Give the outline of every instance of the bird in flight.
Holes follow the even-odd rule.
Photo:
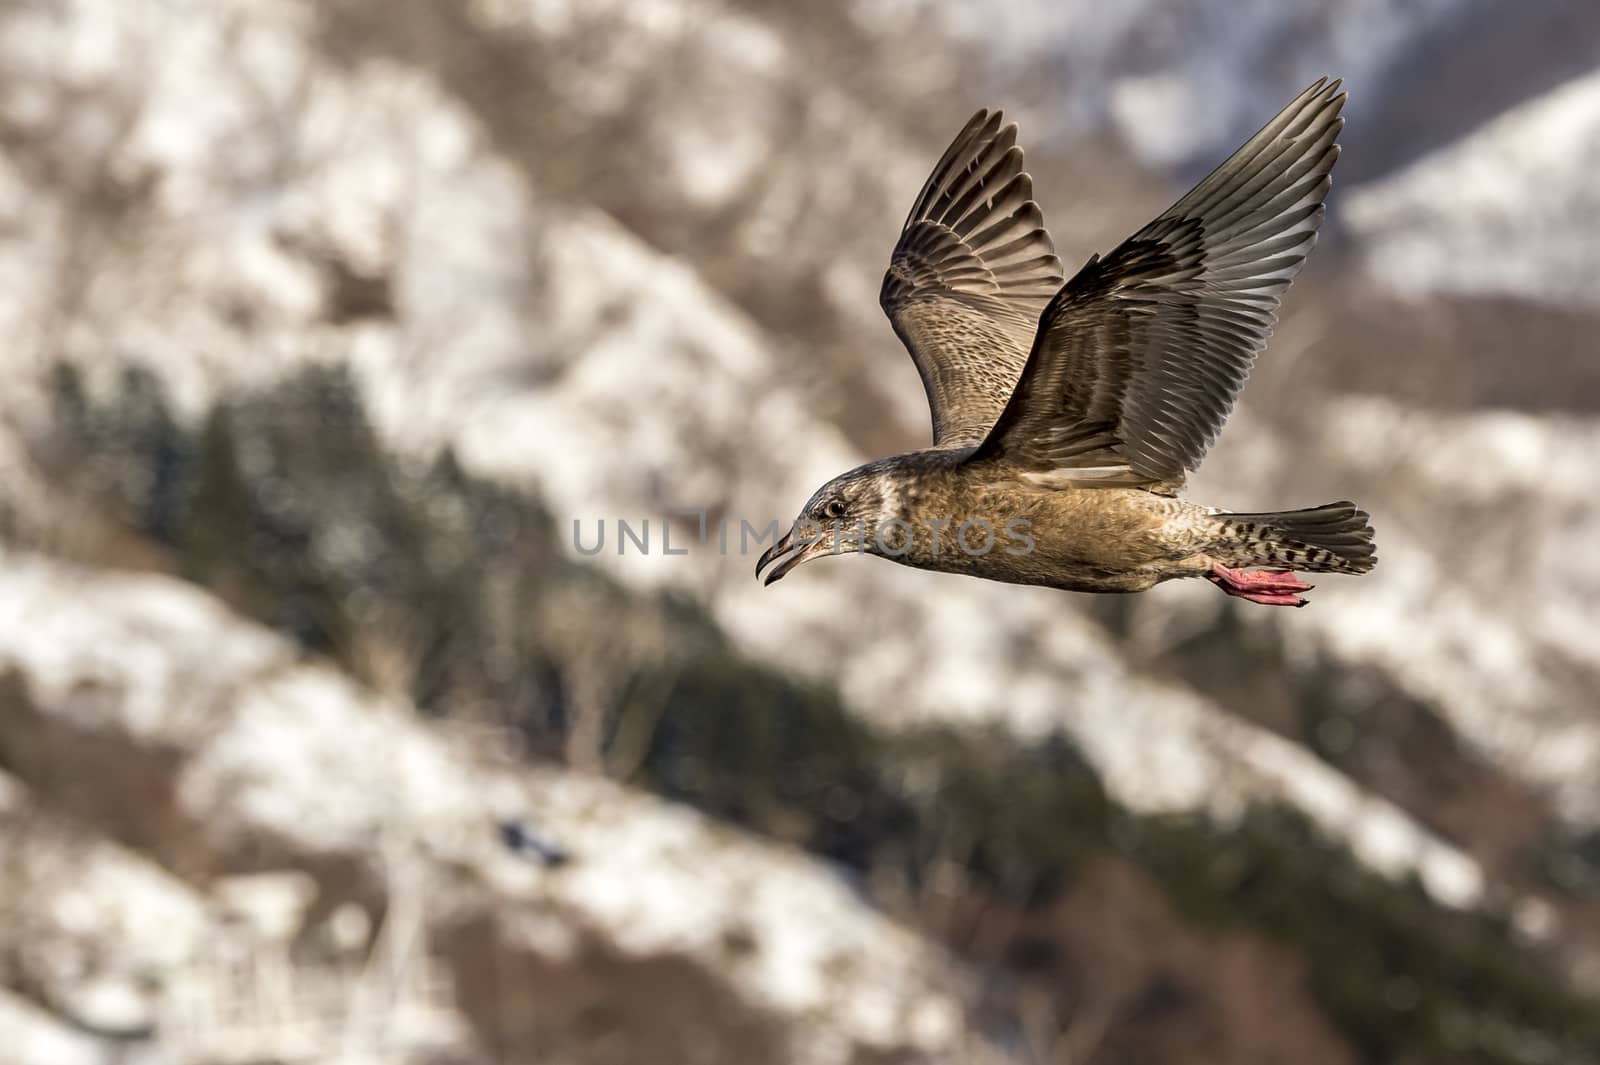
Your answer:
[[[1292,570],[1360,574],[1377,562],[1367,514],[1348,501],[1282,512],[1236,513],[1179,499],[1179,491],[1215,439],[1271,330],[1279,301],[1312,249],[1325,209],[1345,98],[1337,82],[1319,79],[1169,209],[1103,257],[1096,254],[1067,282],[1033,195],[1013,125],[985,109],[974,115],[937,163],[912,207],[882,283],[880,302],[918,368],[932,412],[933,447],[866,463],[829,481],[814,494],[792,527],[756,563],[769,585],[812,557],[849,550],[877,554],[919,568],[1086,592],[1138,592],[1175,577],[1205,577],[1231,596],[1264,605],[1303,606],[1309,588]]]

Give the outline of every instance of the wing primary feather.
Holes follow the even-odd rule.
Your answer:
[[[1275,322],[1278,304],[1315,242],[1336,160],[1344,97],[1340,81],[1321,78],[1307,88],[1164,213],[1105,256],[1094,255],[1045,305],[1023,374],[992,429],[968,461],[1003,459],[1046,475],[1050,483],[1137,484],[1169,492],[1198,464],[1220,430]],[[1005,265],[990,264],[997,280],[1028,273],[1034,261],[1007,242]]]

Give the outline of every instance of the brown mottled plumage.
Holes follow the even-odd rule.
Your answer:
[[[756,573],[780,556],[767,584],[817,555],[859,549],[917,567],[1079,591],[1133,592],[1176,577],[1205,576],[1231,595],[1270,605],[1305,605],[1299,593],[1310,589],[1289,571],[1364,573],[1376,563],[1368,515],[1346,502],[1286,513],[1236,514],[1183,501],[1176,495],[1215,439],[1271,330],[1278,303],[1312,247],[1323,215],[1345,96],[1321,78],[1176,204],[1104,257],[1096,255],[1066,283],[1016,145],[1016,127],[983,110],[973,117],[936,165],[907,218],[880,293],[881,303],[919,370],[932,411],[934,447],[869,463],[830,481],[814,494],[792,531],[762,556]]]

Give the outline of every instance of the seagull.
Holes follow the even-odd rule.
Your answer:
[[[933,446],[867,463],[826,482],[756,565],[768,586],[812,558],[849,551],[875,554],[912,567],[1082,592],[1139,592],[1172,578],[1205,577],[1230,596],[1266,606],[1304,606],[1310,586],[1292,572],[1364,574],[1377,563],[1368,514],[1346,501],[1286,512],[1236,513],[1183,500],[1178,494],[1215,440],[1274,324],[1278,304],[1317,239],[1343,122],[1340,81],[1317,80],[1173,206],[1103,257],[1096,254],[1067,282],[1016,146],[1017,127],[985,109],[973,116],[935,166],[909,213],[882,284],[879,301],[918,369],[931,408]]]

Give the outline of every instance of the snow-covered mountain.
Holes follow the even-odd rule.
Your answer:
[[[324,913],[348,902],[377,921],[415,920],[404,935],[445,943],[486,926],[505,980],[572,982],[574,986],[507,1019],[556,1046],[572,1041],[578,1011],[626,1009],[623,988],[583,987],[585,958],[595,951],[613,952],[618,971],[657,965],[677,974],[658,988],[652,1009],[667,1017],[705,997],[762,1019],[758,1038],[788,1061],[830,1063],[890,1052],[939,1061],[964,1045],[963,981],[941,952],[875,912],[828,871],[800,853],[729,833],[695,813],[574,772],[477,761],[468,738],[423,723],[414,708],[372,697],[326,666],[302,663],[286,640],[235,616],[200,590],[160,576],[92,574],[33,556],[6,557],[0,664],[26,691],[8,707],[5,747],[18,772],[38,782],[83,770],[81,749],[98,747],[105,761],[93,793],[36,795],[5,777],[3,816],[24,829],[4,834],[0,861],[25,860],[28,882],[7,900],[4,940],[33,996],[94,1031],[176,1031],[172,1061],[230,1053],[223,1036],[244,1037],[249,990],[206,985],[226,976],[225,951],[250,952],[251,938],[167,869],[209,878],[266,865],[315,869],[311,892]],[[474,1042],[458,1031],[421,1031],[388,1035],[390,1054]],[[415,942],[394,961],[426,996],[431,961]],[[308,1026],[344,996],[331,987],[320,1002],[285,1001],[285,1023],[299,1015]],[[505,844],[508,826],[552,840],[556,862]],[[460,987],[485,958],[444,945],[441,952],[462,968],[440,974]],[[349,975],[347,1026],[384,1021],[360,1016],[359,971]],[[28,814],[29,803],[60,803],[71,813],[64,826]],[[86,821],[144,841],[142,855],[83,827]],[[289,886],[276,891],[291,923],[309,906]],[[161,766],[169,774],[161,805],[140,794]],[[479,1002],[479,1037],[494,1042],[492,1004]],[[339,1041],[318,1032],[304,1040],[314,1054],[332,1053]],[[187,968],[198,972],[173,994],[152,993]],[[755,945],[728,964],[728,944],[740,936]],[[634,1053],[645,1054],[650,1021],[640,1017]],[[452,1002],[405,1002],[417,1015]],[[365,1047],[374,1036],[347,1030],[346,1037]],[[667,1024],[661,1034],[682,1039],[684,1028]],[[410,994],[411,982],[382,992]]]
[[[1145,161],[1162,166],[1205,165],[1205,157],[1232,149],[1276,112],[1274,101],[1286,101],[1320,75],[1341,76],[1357,89],[1347,113],[1358,120],[1381,108],[1371,89],[1433,32],[1471,12],[1473,0],[1366,0],[1334,7],[1309,0],[1192,3],[1179,5],[1143,0],[1108,7],[1083,0],[1061,3],[1022,1],[997,5],[969,1],[939,6],[952,31],[998,52],[997,62],[1048,61],[1064,74],[1063,103],[1082,131],[1109,122]]]
[[[1600,287],[1594,280],[1600,265],[1600,191],[1585,177],[1600,166],[1600,71],[1575,79],[1506,112],[1460,140],[1421,159],[1399,173],[1354,191],[1345,212],[1374,280],[1416,298],[1440,292],[1513,297],[1534,302],[1600,308]]]
[[[1383,123],[1380,87],[1442,34],[1483,16],[1471,3],[1162,7],[958,7],[935,18],[914,4],[828,4],[804,21],[779,6],[676,0],[586,6],[537,0],[341,4],[75,0],[0,15],[0,272],[7,329],[3,514],[13,550],[0,561],[0,651],[41,712],[97,739],[179,754],[167,838],[192,832],[196,855],[95,824],[109,802],[74,807],[56,775],[21,765],[26,730],[0,731],[0,765],[29,804],[89,822],[78,848],[141,866],[182,907],[203,909],[207,875],[273,863],[316,868],[381,865],[393,821],[427,849],[418,877],[478,878],[474,905],[538,912],[488,927],[532,982],[579,937],[628,973],[682,959],[697,994],[755,1009],[782,1061],[1006,1053],[979,964],[879,911],[809,857],[646,795],[559,769],[483,768],[454,761],[451,733],[412,720],[428,699],[423,650],[362,676],[401,678],[381,697],[242,617],[251,603],[151,515],[162,499],[190,499],[184,456],[307,367],[348,366],[394,471],[326,470],[395,481],[449,450],[466,476],[538,497],[564,560],[635,597],[688,603],[737,655],[787,683],[823,687],[890,745],[942,730],[1029,747],[1067,736],[1115,809],[1138,822],[1247,826],[1258,808],[1287,808],[1396,892],[1420,884],[1429,921],[1509,921],[1515,944],[1573,988],[1597,963],[1577,836],[1600,827],[1600,733],[1594,705],[1600,504],[1587,489],[1600,401],[1564,413],[1418,410],[1386,397],[1295,393],[1298,371],[1337,322],[1369,301],[1491,294],[1589,313],[1593,75],[1541,89],[1435,152],[1334,195],[1344,238],[1290,295],[1282,332],[1193,493],[1239,510],[1354,496],[1376,515],[1383,563],[1369,578],[1325,581],[1311,611],[1242,614],[1207,587],[1168,587],[1119,604],[914,572],[862,558],[819,563],[772,590],[754,583],[739,527],[787,520],[815,485],[886,446],[914,445],[926,421],[914,373],[872,304],[878,270],[904,207],[967,101],[950,84],[1017,96],[1040,132],[1037,169],[1084,183],[1039,191],[1062,245],[1116,238],[1106,219],[1152,216],[1187,177],[1324,69],[1351,79],[1351,125]],[[307,516],[307,574],[364,566],[383,551],[358,496]],[[583,852],[558,876],[530,870],[473,825],[526,817]],[[64,418],[58,362],[79,367],[87,406],[132,444],[118,457]],[[38,986],[0,969],[0,983],[76,1018],[77,974]],[[475,1053],[498,1056],[494,1024],[466,1006]],[[238,469],[271,488],[272,458],[245,442]],[[655,531],[651,552],[621,552],[620,520]],[[135,437],[165,403],[177,419],[154,444]],[[192,952],[130,965],[140,973],[198,965]],[[421,925],[478,928],[452,902]],[[592,558],[572,541],[604,524],[612,539]],[[661,653],[620,640],[611,668]],[[129,366],[153,373],[159,396],[133,389]],[[552,677],[553,702],[589,697]],[[169,575],[207,582],[234,610]],[[1037,86],[1071,88],[1057,110]],[[265,859],[231,849],[270,838]],[[470,955],[451,978],[475,988]]]

